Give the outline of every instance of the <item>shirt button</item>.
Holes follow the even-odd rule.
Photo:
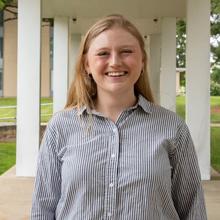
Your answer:
[[[110,183],[109,186],[109,187],[113,187],[114,185],[114,183]]]
[[[115,156],[117,155],[113,154],[112,153],[111,158],[115,158]]]
[[[115,133],[117,133],[117,128],[114,128],[113,131]]]

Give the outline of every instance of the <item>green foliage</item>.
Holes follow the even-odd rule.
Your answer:
[[[185,67],[185,63],[186,49],[186,25],[185,21],[181,20],[180,20],[178,21],[177,22],[177,26],[176,37],[177,51],[176,63],[176,67]]]
[[[219,96],[220,94],[220,84],[217,83],[213,81],[211,81],[210,91],[210,95],[213,96]]]
[[[180,85],[181,87],[185,87],[186,85],[186,80],[185,76],[186,76],[185,72],[182,72],[180,75]]]
[[[0,0],[0,11],[3,10],[8,6],[15,6],[17,4],[17,0]]]
[[[217,36],[216,38],[216,42],[215,40],[216,44],[217,45],[211,45],[211,47],[212,57],[214,61],[213,63],[218,64],[220,64],[220,44],[219,40],[217,40],[220,36],[218,38]],[[218,28],[219,28],[220,31],[220,23]]]
[[[213,64],[219,64],[220,66],[220,0],[211,0],[211,14],[210,12],[211,20],[211,36],[213,40],[211,44],[211,50],[212,54]],[[177,51],[176,66],[179,67],[185,67],[185,63],[186,39],[186,25],[185,21],[181,20],[180,19],[177,23],[177,31],[176,35],[177,45]]]
[[[0,2],[0,10],[2,10],[3,9],[5,4],[4,3],[2,0]]]
[[[220,0],[211,0],[211,35],[214,41],[211,45],[211,49],[213,61],[214,64],[220,64]]]
[[[211,0],[211,15],[216,14],[220,14],[220,1],[218,0]]]
[[[212,70],[211,79],[210,94],[213,96],[219,96],[220,94],[220,69],[216,67],[215,66]]]
[[[213,81],[219,84],[220,84],[220,68],[215,67],[212,69],[211,80]]]

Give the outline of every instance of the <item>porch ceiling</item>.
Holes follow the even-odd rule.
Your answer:
[[[42,0],[42,17],[47,18],[53,18],[56,16],[67,16],[71,18],[71,19],[76,17],[77,21],[71,23],[70,29],[72,33],[84,33],[87,28],[92,24],[99,18],[109,14],[119,13],[124,15],[132,21],[144,35],[155,33],[159,33],[161,29],[160,20],[161,17],[175,17],[180,18],[185,17],[186,13],[186,0],[107,0],[62,0],[64,1],[56,0]]]
[[[62,15],[66,16],[70,16],[84,18],[94,18],[101,17],[108,14],[116,13],[120,13],[128,17],[135,18],[146,18],[174,17],[185,17],[186,11],[186,0],[107,0],[61,0],[42,0],[42,5],[43,17],[52,17]]]

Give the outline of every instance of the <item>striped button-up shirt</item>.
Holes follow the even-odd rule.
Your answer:
[[[197,158],[191,137],[185,122],[172,112],[149,102],[139,94],[138,104],[122,112],[115,123],[99,113],[87,108],[65,110],[55,114],[48,125],[40,148],[31,215],[31,220],[152,220],[207,220]]]

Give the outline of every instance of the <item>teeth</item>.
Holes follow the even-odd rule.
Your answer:
[[[107,75],[110,76],[122,76],[126,74],[126,72],[108,72]]]

